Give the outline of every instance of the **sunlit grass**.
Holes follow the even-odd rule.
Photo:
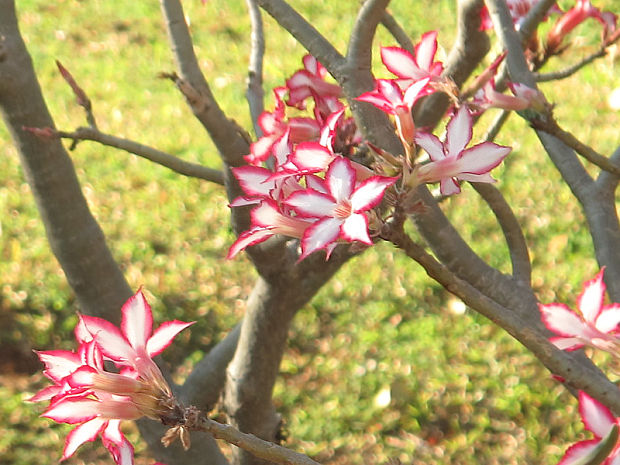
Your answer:
[[[290,445],[331,463],[378,463],[397,456],[405,463],[555,463],[564,449],[581,431],[573,400],[517,342],[457,302],[398,251],[382,243],[345,266],[296,319],[274,399],[284,417]],[[178,176],[143,159],[83,141],[72,154],[86,197],[132,287],[146,286],[158,320],[175,318],[199,322],[164,354],[170,362],[180,367],[179,377],[241,317],[254,277],[244,256],[230,262],[223,257],[234,238],[229,226],[227,200],[219,187]],[[49,107],[59,128],[70,130],[85,124],[83,113],[57,72],[53,60],[60,59],[91,97],[99,128],[213,167],[220,166],[213,144],[170,82],[157,78],[158,73],[175,69],[156,2],[62,1],[18,1],[22,32],[33,57]],[[0,425],[10,425],[10,434],[0,434],[0,457],[17,465],[57,463],[65,430],[37,417],[42,407],[22,404],[22,392],[32,393],[42,385],[41,375],[27,376],[37,368],[30,349],[68,348],[77,309],[71,291],[49,248],[31,195],[5,128],[0,126],[0,201],[2,234],[0,238],[0,349],[6,361],[0,397]],[[583,215],[523,120],[513,115],[497,142],[515,147],[511,156],[493,175],[521,221],[532,254],[535,287],[542,301],[562,300],[572,305],[583,280],[595,274],[596,266]],[[244,1],[209,0],[204,6],[198,1],[184,1],[202,68],[224,110],[244,127],[251,128],[244,97],[249,37]],[[577,76],[543,87],[562,125],[607,155],[618,145],[619,113],[608,111],[607,94],[620,83],[614,64],[603,58]],[[462,195],[444,202],[443,208],[481,257],[504,272],[511,270],[498,226],[471,188],[465,187]],[[448,50],[453,36],[452,1],[394,2],[394,11],[414,40],[439,24],[441,46]],[[292,1],[342,54],[359,2]],[[264,83],[270,104],[269,90],[298,68],[304,50],[266,16],[267,42]],[[111,462],[102,448],[90,447],[77,460]],[[565,57],[571,64],[592,49],[594,40],[585,38],[579,52]],[[578,34],[598,38],[597,24],[587,24]],[[390,45],[395,42],[380,27],[376,45]],[[549,68],[558,69],[564,64],[556,59]]]

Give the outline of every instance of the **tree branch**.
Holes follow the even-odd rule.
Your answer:
[[[233,166],[239,166],[244,164],[243,156],[249,153],[249,136],[240,126],[226,116],[217,103],[199,67],[193,48],[191,37],[185,19],[180,0],[160,0],[168,32],[169,39],[181,77],[169,75],[174,81],[182,92],[195,115],[208,132],[226,164]],[[238,192],[232,195],[236,197]]]
[[[556,137],[569,147],[576,151],[580,155],[603,170],[607,171],[617,176],[620,176],[620,165],[615,164],[606,157],[599,153],[589,146],[580,141],[571,133],[562,129],[551,115],[546,118],[534,118],[529,120],[534,128],[545,132]]]
[[[200,179],[222,185],[224,184],[224,176],[221,171],[213,169],[194,163],[189,162],[164,152],[128,139],[122,138],[101,132],[97,129],[92,127],[80,127],[76,131],[70,132],[60,131],[56,131],[57,136],[61,138],[71,139],[75,141],[82,140],[94,141],[106,146],[113,147],[133,154],[151,161],[167,168],[179,174],[186,176]]]
[[[414,51],[414,46],[408,34],[407,33],[393,16],[387,11],[385,11],[381,20],[381,24],[386,28],[398,43],[400,47],[408,51],[413,54],[415,50]]]
[[[103,232],[91,213],[82,192],[71,160],[59,139],[43,140],[22,128],[27,127],[54,128],[54,123],[47,108],[28,53],[19,32],[13,0],[0,0],[0,36],[2,43],[2,58],[0,62],[0,111],[15,143],[26,178],[31,188],[45,227],[51,249],[61,265],[69,283],[76,295],[79,307],[86,314],[99,316],[115,322],[119,321],[121,306],[133,293],[107,246]]]
[[[596,182],[602,192],[609,193],[613,193],[617,188],[620,178],[616,175],[612,174],[607,171],[601,171],[598,178],[597,178]],[[608,160],[616,165],[620,165],[620,145],[614,152]]]
[[[564,69],[553,72],[545,73],[534,73],[535,82],[545,82],[563,79],[571,76],[587,65],[593,62],[598,58],[606,55],[607,49],[605,45],[594,53],[584,58],[578,62]]]
[[[211,434],[215,438],[224,440],[241,448],[254,456],[269,462],[284,465],[318,465],[320,464],[305,455],[278,445],[274,443],[263,440],[251,434],[242,433],[230,425],[220,423],[206,417],[203,417],[200,423],[195,428]]]
[[[336,80],[340,82],[342,77],[341,67],[344,63],[344,58],[333,46],[328,40],[324,37],[295,10],[283,0],[257,0],[258,4],[270,15],[316,58],[321,63]]]
[[[354,25],[348,45],[347,58],[348,68],[363,70],[369,72],[371,68],[372,52],[372,45],[377,26],[384,17],[385,9],[391,0],[366,0],[359,12]]]
[[[512,266],[512,274],[516,281],[525,286],[530,286],[531,282],[531,264],[527,244],[519,223],[510,206],[497,188],[490,184],[472,182],[472,186],[491,208],[501,228],[509,250]]]
[[[248,74],[246,93],[246,98],[248,102],[252,121],[255,133],[257,138],[263,137],[262,130],[258,123],[258,119],[264,110],[263,71],[263,59],[265,51],[265,45],[262,16],[256,0],[245,0],[248,8],[252,31],[251,34],[251,47]]]
[[[554,347],[542,333],[543,327],[538,314],[538,320],[525,319],[512,309],[504,307],[458,277],[408,237],[398,222],[386,225],[380,236],[403,250],[407,256],[419,263],[426,270],[427,274],[468,305],[503,328],[530,350],[551,372],[566,379],[566,384],[575,389],[584,390],[616,412],[620,412],[620,391],[586,358],[581,355],[563,352]]]

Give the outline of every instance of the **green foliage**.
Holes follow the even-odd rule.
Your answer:
[[[290,446],[332,463],[379,463],[396,456],[406,463],[554,463],[580,430],[574,401],[524,349],[503,332],[465,308],[395,250],[382,243],[342,269],[296,319],[275,397],[286,423]],[[133,156],[83,141],[72,154],[86,197],[131,285],[148,290],[157,322],[174,318],[199,321],[164,354],[182,379],[196,361],[240,319],[254,278],[244,256],[230,262],[223,257],[234,238],[229,226],[227,200],[220,188],[182,177]],[[172,85],[156,74],[174,69],[158,7],[154,2],[59,1],[25,0],[18,2],[22,32],[33,57],[51,111],[59,128],[70,130],[84,124],[83,113],[54,67],[57,58],[70,70],[92,100],[101,130],[137,140],[190,160],[216,167],[220,164],[212,144]],[[66,428],[37,417],[42,406],[21,403],[23,398],[43,386],[31,349],[69,348],[77,305],[49,248],[34,202],[5,129],[0,126],[0,226],[0,349],[1,357],[0,418],[0,454],[5,464],[56,464]],[[522,119],[513,116],[497,142],[515,147],[506,164],[493,174],[521,220],[532,253],[535,285],[542,301],[562,300],[572,305],[582,282],[597,270],[582,213]],[[222,107],[244,127],[251,127],[244,97],[249,25],[243,1],[209,0],[204,7],[197,1],[184,1],[202,67]],[[610,153],[616,143],[620,114],[608,111],[605,97],[620,82],[610,62],[600,59],[579,76],[542,87],[556,107],[560,122],[602,153]],[[469,187],[462,194],[445,202],[444,209],[481,256],[506,273],[511,267],[495,220]],[[427,29],[440,27],[440,44],[448,50],[454,31],[452,2],[428,0],[421,2],[394,2],[393,9],[415,41]],[[359,2],[292,1],[343,53]],[[267,40],[265,90],[279,84],[299,66],[304,50],[266,16]],[[80,451],[78,460],[110,463],[100,446]],[[550,64],[555,70],[593,48],[587,40],[582,51]],[[597,25],[587,24],[574,35],[597,37]],[[381,28],[376,44],[390,45],[395,42]]]

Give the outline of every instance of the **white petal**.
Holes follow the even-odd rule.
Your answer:
[[[95,418],[82,424],[73,429],[68,435],[65,442],[65,447],[63,453],[62,460],[71,457],[80,445],[86,442],[94,441],[100,432],[106,424],[106,420]]]
[[[620,323],[620,304],[612,304],[604,307],[596,320],[596,324],[595,325],[598,330],[604,333],[608,333],[617,329],[617,328]]]
[[[472,118],[466,106],[462,106],[452,118],[447,125],[447,134],[445,144],[445,149],[448,156],[456,156],[463,151],[471,139],[472,135]]]
[[[584,284],[584,288],[577,300],[577,305],[583,316],[586,321],[593,323],[596,319],[601,310],[603,302],[606,287],[603,281],[603,269],[593,279],[588,281]]]
[[[338,238],[342,221],[335,218],[325,218],[315,223],[314,225],[307,229],[301,243],[302,249],[300,260],[306,257],[310,254],[327,246]]]
[[[352,208],[354,212],[366,211],[378,205],[383,197],[385,190],[390,186],[396,182],[397,178],[392,178],[375,176],[360,184],[360,185],[350,197]]]
[[[423,35],[420,41],[415,48],[415,60],[420,68],[426,71],[430,70],[437,48],[437,31],[429,31]]]
[[[446,157],[444,151],[444,147],[441,141],[433,134],[428,133],[418,132],[415,138],[416,143],[422,147],[428,154],[432,161],[438,161]]]
[[[405,78],[418,79],[422,77],[420,70],[411,54],[407,51],[401,48],[395,47],[381,47],[381,55],[382,61],[388,70],[400,78]]]
[[[293,192],[286,201],[286,204],[292,207],[301,216],[319,218],[329,216],[333,216],[333,210],[336,205],[335,201],[330,195],[307,189],[308,190]]]
[[[579,410],[586,428],[595,434],[596,437],[600,439],[607,435],[607,434],[615,423],[615,419],[608,408],[582,391],[579,395]]]
[[[350,198],[354,188],[356,179],[355,171],[348,159],[341,157],[337,157],[330,165],[325,178],[327,186],[336,203],[339,203],[343,200]]]
[[[554,304],[539,305],[543,322],[547,327],[550,330],[561,336],[568,337],[586,337],[588,330],[586,323],[574,312],[564,305],[553,303]]]
[[[500,164],[503,159],[510,153],[511,148],[502,146],[489,142],[484,142],[464,151],[458,161],[459,169],[459,173],[483,174],[488,172]]]
[[[340,236],[348,241],[359,241],[372,246],[373,243],[368,233],[368,221],[365,215],[361,214],[353,214],[346,219],[342,225]]]
[[[147,343],[146,350],[150,357],[154,357],[162,352],[167,347],[168,347],[179,332],[194,324],[194,322],[184,322],[175,320],[162,323],[153,334]]]
[[[147,341],[151,334],[153,322],[151,308],[141,290],[125,302],[122,308],[122,313],[121,330],[128,340],[134,349],[145,348]]]

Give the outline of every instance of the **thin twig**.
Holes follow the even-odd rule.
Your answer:
[[[371,66],[372,50],[372,44],[376,31],[377,26],[382,19],[386,8],[391,0],[366,0],[360,9],[352,30],[348,47],[347,56],[348,66],[352,69],[357,69],[370,70]]]
[[[203,166],[199,164],[188,162],[172,155],[156,149],[131,140],[122,138],[101,132],[95,128],[89,127],[80,127],[76,131],[70,132],[60,131],[56,131],[57,137],[74,140],[88,140],[97,142],[103,145],[120,149],[146,159],[170,169],[175,172],[185,176],[202,179],[211,182],[222,185],[224,184],[224,177],[221,171]]]
[[[222,424],[203,415],[194,427],[190,428],[210,433],[215,438],[224,440],[229,443],[238,446],[256,457],[266,460],[273,463],[284,465],[321,465],[309,457],[305,455],[259,438],[251,434],[244,433],[227,424]]]
[[[414,45],[406,31],[402,27],[389,11],[385,11],[381,20],[381,24],[386,28],[398,43],[400,47],[408,51],[413,54],[414,52]]]
[[[263,72],[263,61],[265,50],[265,43],[262,16],[256,0],[245,0],[248,8],[251,25],[251,47],[248,74],[246,93],[246,98],[248,102],[251,117],[256,136],[259,138],[263,135],[262,130],[257,122],[264,109]]]
[[[603,46],[594,53],[584,58],[578,62],[562,70],[546,73],[534,73],[534,77],[537,82],[545,82],[567,78],[574,74],[587,65],[591,63],[598,58],[606,55],[607,50],[607,46]]]
[[[580,141],[571,133],[562,129],[552,117],[543,119],[541,118],[534,118],[529,121],[535,129],[543,131],[554,136],[583,157],[600,168],[620,177],[620,166],[612,161],[589,146]]]
[[[472,182],[471,185],[489,206],[493,212],[503,232],[509,250],[512,266],[512,276],[521,284],[530,286],[531,281],[531,263],[528,249],[526,241],[519,223],[512,209],[498,189],[494,186],[490,184]]]
[[[508,119],[512,111],[505,110],[501,110],[495,119],[491,124],[488,129],[485,135],[485,141],[493,141],[497,136],[499,132]]]
[[[191,37],[180,0],[160,0],[169,38],[171,48],[179,69],[180,77],[169,73],[163,76],[168,77],[174,81],[185,97],[194,114],[208,132],[223,159],[228,165],[237,166],[245,164],[243,156],[249,154],[249,136],[240,126],[226,115],[218,105],[198,64],[198,60],[195,54]],[[240,195],[240,191],[230,192],[228,197]]]

